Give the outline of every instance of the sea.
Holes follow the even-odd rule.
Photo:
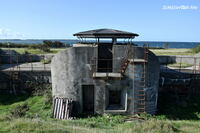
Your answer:
[[[169,48],[192,48],[198,46],[196,45],[200,45],[200,42],[170,42],[164,41],[166,42],[152,41],[133,41],[133,43],[138,45],[139,46],[148,45],[150,47],[163,48],[167,46]],[[44,41],[41,39],[28,39],[24,40],[18,39],[0,39],[0,43],[8,43],[25,44],[40,44]],[[70,39],[54,39],[52,40],[51,38],[51,41],[58,41],[62,42],[66,45],[71,45],[76,43],[80,40]]]

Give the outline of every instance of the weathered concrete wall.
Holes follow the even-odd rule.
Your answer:
[[[35,72],[29,71],[20,71],[18,75],[19,75],[18,80],[12,80],[12,78],[11,73],[14,71],[1,71],[0,74],[0,93],[10,92],[10,91],[14,84],[17,86],[16,89],[17,92],[26,91],[26,84],[33,84],[37,85],[46,84],[51,84],[51,72],[49,71],[33,71]]]
[[[200,62],[200,57],[194,56],[190,56],[184,55],[186,56],[182,55],[178,55],[174,56],[158,56],[158,57],[160,64],[166,64],[181,63],[179,62],[190,64],[195,64],[195,61],[198,66]]]
[[[135,98],[134,93],[138,88],[135,84],[138,81],[134,79],[134,75],[135,71],[142,71],[145,65],[136,65],[138,64],[132,65],[130,63],[126,72],[125,78],[121,79],[122,80],[116,79],[92,79],[92,70],[91,61],[95,56],[97,51],[97,47],[71,47],[55,55],[53,59],[51,64],[52,86],[52,95],[57,97],[61,97],[70,98],[76,101],[76,105],[77,113],[82,113],[82,85],[95,85],[95,113],[105,113],[107,108],[108,100],[108,90],[121,90],[122,94],[121,96],[122,100],[121,102],[124,102],[125,95],[127,92],[127,111],[123,112],[126,113],[132,114],[136,111],[134,107]],[[146,96],[146,111],[150,113],[155,113],[156,109],[159,75],[159,63],[157,57],[150,52],[149,55],[149,61],[147,67],[145,67],[146,77],[149,82],[147,87],[145,88]],[[120,60],[123,55],[125,55],[125,50],[127,46],[120,45],[118,46],[113,46],[113,72],[119,72],[121,65]],[[132,54],[132,58],[136,58],[143,59],[144,57],[144,48],[132,47],[134,52]]]
[[[160,83],[159,92],[163,93],[170,92],[170,94],[176,94],[176,95],[181,97],[194,96],[200,96],[200,83],[199,85],[200,79],[200,74],[193,74],[177,72],[161,72],[160,75]]]
[[[153,53],[149,53],[147,71],[146,75],[147,77],[147,82],[146,95],[147,93],[146,98],[146,112],[153,114],[155,113],[157,107],[157,103],[158,93],[159,83],[160,65],[158,63],[158,59]]]
[[[79,47],[75,48],[70,48],[57,54],[52,60],[51,67],[52,71],[51,76],[52,74],[52,80],[53,96],[63,97],[70,98],[77,102],[77,108],[79,109],[78,112],[81,112],[82,107],[80,106],[81,102],[81,93],[82,95],[81,89],[81,85],[88,84],[94,84],[94,82],[91,78],[91,74],[90,70],[91,70],[90,62],[90,58],[93,56],[94,50],[91,46],[91,48],[84,48]],[[97,87],[96,90],[98,90]],[[98,97],[97,100],[98,102]]]

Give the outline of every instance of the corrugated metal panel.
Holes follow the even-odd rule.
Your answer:
[[[53,118],[60,119],[71,119],[72,105],[72,100],[67,98],[61,98],[55,97],[53,100]]]

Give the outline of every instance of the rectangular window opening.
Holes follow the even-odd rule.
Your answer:
[[[106,102],[105,112],[112,112],[110,113],[117,112],[126,112],[127,110],[127,97],[128,95],[126,90],[122,89],[123,90],[118,90],[108,89],[106,95],[106,99],[105,104]]]
[[[121,91],[111,91],[110,89],[109,94],[109,105],[120,105],[121,103]]]
[[[101,72],[112,72],[113,64],[113,57],[112,48],[112,44],[110,43],[100,43],[98,46],[98,70],[96,71]]]

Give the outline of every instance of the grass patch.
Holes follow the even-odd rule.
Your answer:
[[[146,114],[142,114],[140,117],[144,118],[144,121],[137,121],[137,120],[130,122],[125,121],[128,116],[116,115],[106,115],[92,116],[85,118],[78,118],[74,120],[56,120],[51,118],[51,105],[46,103],[45,102],[45,96],[32,96],[30,97],[25,95],[19,96],[13,96],[8,99],[11,102],[9,102],[4,99],[7,96],[3,95],[4,98],[0,97],[0,132],[11,133],[20,132],[41,133],[39,132],[50,133],[70,133],[74,132],[83,133],[91,133],[95,132],[102,133],[130,133],[134,132],[139,133],[147,132],[152,133],[167,133],[190,132],[200,132],[200,122],[195,120],[176,120],[170,119],[169,115],[172,110],[171,109],[177,110],[175,114],[181,114],[178,116],[187,115],[189,114],[182,114],[183,110],[184,109],[180,110],[173,107],[177,105],[170,104],[168,105],[163,105],[163,108],[166,109],[164,106],[168,106],[166,107],[170,109],[165,111],[161,114],[153,116]],[[14,117],[10,115],[10,111],[14,109],[19,106],[25,105],[29,107],[29,109],[25,111],[25,115],[21,117]],[[190,109],[194,109],[194,105],[187,108]],[[168,114],[166,112],[169,111]]]
[[[21,106],[25,106],[24,105],[28,106],[29,109],[27,110],[26,111],[24,115],[25,116],[29,118],[39,117],[44,118],[50,118],[51,114],[51,104],[47,104],[45,101],[46,97],[42,96],[33,96],[29,97],[28,95],[16,96],[11,95],[13,96],[6,95],[8,96],[3,95],[3,97],[1,94],[0,106],[0,115],[4,115],[9,116],[13,110],[16,110],[16,108],[20,108],[21,111]],[[7,97],[9,99],[3,99]],[[9,100],[10,100],[10,102],[6,102]]]
[[[51,63],[51,59],[42,59],[40,62],[44,64],[50,64]]]
[[[0,48],[3,50],[15,50],[17,53],[22,54],[28,54],[26,53],[33,54],[50,54],[48,53],[54,54],[60,51],[66,49],[64,48],[51,48],[49,52],[46,52],[42,51],[39,49],[24,48]]]
[[[132,132],[141,133],[145,132],[152,133],[177,133],[184,132],[197,133],[200,131],[200,127],[199,122],[195,121],[181,121],[159,120],[154,120],[156,119],[147,120],[143,122],[139,122],[135,121],[130,123],[125,123],[116,125],[110,128],[102,128],[88,127],[88,125],[76,124],[81,121],[74,120],[72,121],[65,121],[49,119],[50,120],[35,119],[19,118],[17,119],[4,119],[4,120],[0,122],[0,132],[7,132],[9,133],[22,132],[41,133],[39,132],[50,133],[70,133],[74,132],[81,133],[92,133],[96,132],[101,133],[134,133]]]
[[[195,53],[199,53],[200,51],[200,44],[196,46],[197,47],[192,48],[192,52]]]
[[[174,63],[173,64],[169,64],[166,66],[177,68],[181,68],[179,67],[184,68],[185,68],[193,66],[193,65],[185,63]]]
[[[93,132],[102,133],[134,133],[132,132],[141,133],[145,132],[152,133],[172,133],[187,132],[196,133],[200,132],[200,120],[199,122],[200,114],[200,103],[198,98],[187,99],[186,97],[182,102],[180,99],[178,104],[176,97],[171,97],[167,94],[164,95],[161,95],[159,101],[163,101],[159,105],[159,114],[154,116],[147,114],[142,114],[136,117],[142,118],[142,121],[136,119],[136,120],[129,122],[125,121],[132,116],[114,115],[106,115],[90,116],[86,118],[77,118],[73,120],[56,120],[51,118],[51,106],[50,102],[46,102],[46,98],[49,96],[34,96],[22,95],[16,96],[4,95],[0,95],[0,132],[11,133],[21,132],[40,133],[40,132],[47,133],[70,133],[74,132],[81,133],[95,133]],[[25,108],[24,114],[20,117],[15,117],[11,115],[11,112],[16,109],[24,110],[24,106]]]
[[[154,54],[159,55],[194,55],[195,53],[190,49],[150,49],[150,52],[151,50]]]
[[[95,116],[84,118],[79,118],[75,120],[74,119],[74,124],[81,126],[86,126],[92,128],[102,128],[107,129],[105,128],[109,129],[116,126],[120,124],[123,124],[125,120],[126,117],[121,115],[98,115],[100,116]]]

